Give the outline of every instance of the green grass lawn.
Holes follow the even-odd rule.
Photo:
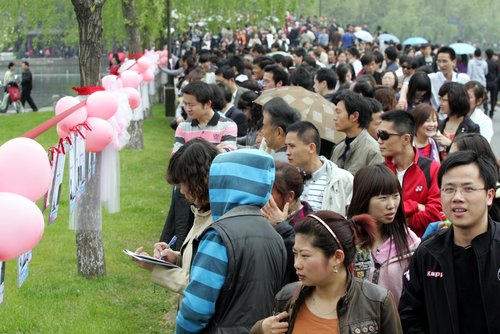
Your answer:
[[[109,215],[103,208],[103,236],[107,275],[96,279],[85,279],[78,274],[74,231],[68,229],[68,180],[66,175],[64,180],[58,219],[46,228],[41,242],[33,251],[33,258],[29,268],[29,276],[21,288],[17,289],[17,265],[15,260],[7,261],[4,302],[0,306],[0,333],[163,333],[172,328],[172,316],[175,309],[175,296],[166,290],[152,285],[149,272],[140,268],[121,252],[123,248],[134,250],[139,246],[144,246],[149,250],[158,239],[167,214],[171,188],[165,181],[165,172],[173,141],[173,132],[169,126],[170,119],[163,116],[163,105],[155,105],[153,119],[144,121],[144,151],[121,150],[120,154],[121,168],[121,212]],[[53,116],[51,112],[4,115],[0,117],[0,143],[16,137]],[[56,143],[58,138],[54,128],[36,139],[45,149]]]

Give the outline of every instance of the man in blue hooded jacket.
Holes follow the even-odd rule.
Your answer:
[[[209,176],[209,197],[211,210],[214,222],[197,241],[197,251],[192,264],[189,283],[184,292],[184,298],[180,306],[176,321],[176,333],[249,333],[250,329],[256,321],[272,314],[274,296],[281,288],[286,268],[286,251],[282,238],[262,216],[260,210],[268,201],[271,193],[275,175],[274,161],[270,155],[262,151],[245,149],[218,155],[212,163]]]

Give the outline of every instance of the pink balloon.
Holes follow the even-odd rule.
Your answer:
[[[63,129],[58,125],[57,124],[56,129],[57,133],[60,139],[61,138],[66,138],[69,134],[69,132]]]
[[[86,120],[92,130],[86,132],[86,148],[88,152],[100,152],[112,141],[113,137],[113,129],[111,125],[106,121],[100,118],[94,117],[90,117]]]
[[[128,97],[128,101],[131,108],[133,109],[137,108],[140,104],[141,102],[141,98],[139,93],[135,88],[127,87],[125,88],[124,88],[126,93]]]
[[[87,116],[87,110],[85,106],[83,106],[59,122],[58,125],[60,125],[63,130],[67,131],[74,126],[82,123],[86,120]],[[66,96],[59,100],[56,104],[55,109],[55,114],[58,115],[64,112],[74,106],[80,103],[80,102],[76,97]]]
[[[143,78],[144,82],[149,82],[153,80],[154,78],[154,74],[152,70],[150,69],[148,69],[142,73]]]
[[[6,261],[14,258],[34,248],[39,243],[44,231],[44,218],[42,213],[35,203],[24,197],[16,194],[5,192],[0,192],[0,261]]]
[[[160,56],[160,60],[159,62],[161,66],[166,66],[168,63],[168,58],[164,56],[162,56],[161,58]]]
[[[98,91],[91,94],[87,99],[87,107],[88,117],[96,117],[104,119],[108,119],[115,114],[118,109],[118,101],[116,97],[113,93],[106,91]]]
[[[102,85],[106,91],[112,91],[116,90],[120,88],[118,82],[118,77],[115,75],[105,75],[101,80]]]
[[[152,65],[152,63],[150,59],[148,57],[144,56],[140,58],[139,58],[137,62],[137,65],[139,69],[139,72],[143,73],[144,72],[149,69]]]
[[[123,87],[128,87],[137,88],[140,84],[142,80],[142,78],[140,74],[134,71],[128,70],[127,70],[122,73],[121,74],[121,78],[123,85]]]
[[[20,137],[9,140],[0,147],[0,192],[6,192],[15,193],[26,197],[33,201],[40,199],[47,191],[51,181],[51,167],[46,150],[37,141],[27,138]]]

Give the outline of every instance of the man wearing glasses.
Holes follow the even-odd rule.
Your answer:
[[[399,305],[400,318],[405,333],[497,333],[500,326],[500,318],[497,313],[500,308],[500,224],[488,217],[488,210],[495,199],[498,166],[491,160],[472,151],[464,151],[451,154],[444,161],[439,170],[438,177],[444,213],[451,222],[453,227],[441,231],[421,244],[414,254],[408,269],[403,278],[403,290]]]
[[[409,226],[420,238],[429,224],[440,220],[441,205],[439,188],[437,184],[437,173],[440,165],[434,161],[419,155],[416,149],[412,145],[415,132],[415,124],[412,115],[402,110],[395,110],[384,113],[381,117],[382,121],[378,127],[377,137],[381,153],[385,160],[386,164],[397,176],[402,188],[404,201],[403,205]]]

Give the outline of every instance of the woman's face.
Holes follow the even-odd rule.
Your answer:
[[[396,213],[400,203],[401,199],[399,192],[393,194],[373,196],[370,200],[369,205],[368,212],[378,223],[383,224],[391,224],[394,220]]]
[[[415,99],[417,100],[421,100],[423,97],[427,92],[428,91],[422,90],[416,90],[415,95]]]
[[[448,98],[448,94],[446,94],[441,97],[440,98],[439,102],[440,110],[443,114],[449,114],[450,110]]]
[[[201,207],[205,205],[207,203],[201,203],[198,198],[195,197],[190,190],[187,184],[183,183],[182,182],[179,186],[180,190],[179,188],[180,191],[185,197],[188,202],[193,204],[197,207]]]
[[[427,139],[436,135],[436,132],[438,128],[438,124],[437,117],[434,113],[417,129],[416,133],[417,137],[422,138],[427,138]]]
[[[474,93],[473,89],[469,89],[468,92],[470,108],[471,112],[472,111],[479,105],[483,102],[482,101],[477,99]]]
[[[341,53],[337,56],[337,63],[340,64],[345,64],[347,60],[346,54],[343,52]]]
[[[386,72],[382,78],[382,85],[386,87],[394,87],[395,82],[395,78],[393,73],[391,72]]]
[[[295,243],[293,248],[294,258],[294,265],[298,277],[304,286],[320,286],[331,282],[334,277],[333,266],[334,268],[333,257],[329,260],[320,249],[313,246],[312,243],[312,237],[302,234],[296,234],[295,239]]]
[[[352,79],[352,74],[350,70],[348,70],[348,72],[346,74],[346,82],[350,82]]]

